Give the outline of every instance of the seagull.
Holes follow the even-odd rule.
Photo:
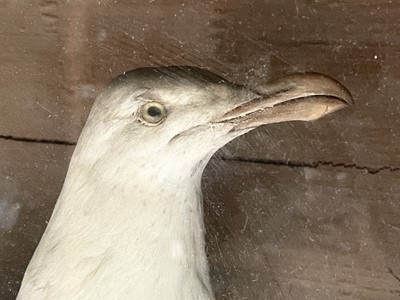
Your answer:
[[[82,132],[71,160],[64,184],[47,227],[26,271],[17,299],[63,300],[78,299],[192,300],[215,299],[211,285],[205,247],[201,179],[205,167],[213,154],[228,142],[262,125],[290,121],[312,121],[353,104],[350,93],[337,81],[321,74],[311,73],[289,75],[271,83],[267,83],[251,88],[232,83],[209,71],[194,67],[170,67],[141,68],[126,72],[113,80],[97,97]]]

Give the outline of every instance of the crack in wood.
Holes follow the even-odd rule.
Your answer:
[[[379,166],[381,167],[361,166],[357,165],[354,163],[350,164],[346,163],[336,163],[328,161],[304,162],[289,161],[279,160],[259,159],[255,159],[238,157],[226,157],[220,156],[215,158],[225,161],[241,162],[261,164],[270,165],[291,167],[292,168],[317,168],[321,166],[327,166],[336,167],[347,168],[366,171],[370,174],[377,174],[383,171],[389,171],[391,172],[400,171],[400,167],[392,166]],[[65,141],[67,140],[48,139],[44,139],[24,137],[20,137],[9,135],[0,135],[0,139],[21,142],[44,144],[50,144],[72,146],[76,146],[77,142]]]
[[[393,270],[393,269],[387,266],[385,268],[388,273],[393,276],[393,277],[397,282],[400,286],[400,278]],[[392,293],[394,292],[396,294],[400,296],[400,290],[393,290]]]
[[[364,166],[360,166],[353,163],[352,164],[344,163],[338,163],[326,161],[319,161],[307,163],[308,162],[300,162],[279,160],[257,159],[252,159],[237,157],[217,157],[224,161],[230,161],[251,163],[271,165],[282,166],[286,166],[292,168],[317,168],[321,166],[326,166],[346,168],[359,170],[363,170],[371,174],[377,174],[381,172],[386,170],[391,172],[400,171],[400,167],[392,166],[382,166],[378,167]]]
[[[394,280],[395,278],[400,286],[400,278],[393,270],[393,269],[387,266],[385,267],[387,272],[394,277]]]
[[[76,142],[72,142],[63,140],[51,139],[43,139],[24,137],[20,137],[9,135],[0,135],[0,139],[6,140],[10,140],[20,142],[34,143],[43,144],[48,144],[63,145],[72,146],[76,145]]]

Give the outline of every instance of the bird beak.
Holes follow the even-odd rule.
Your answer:
[[[345,87],[335,80],[325,75],[314,73],[295,74],[284,77],[270,84],[259,86],[252,90],[257,96],[257,97],[243,103],[231,110],[227,112],[219,119],[214,122],[219,123],[235,123],[234,130],[250,129],[262,125],[290,121],[309,121],[318,119],[324,116],[353,104],[352,96]]]

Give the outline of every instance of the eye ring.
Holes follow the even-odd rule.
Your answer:
[[[167,115],[167,111],[165,107],[162,103],[154,101],[149,101],[151,102],[147,102],[141,106],[139,114],[139,120],[146,125],[151,126],[156,126],[160,124],[166,119]]]

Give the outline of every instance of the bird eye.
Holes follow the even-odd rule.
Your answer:
[[[155,126],[161,124],[165,119],[167,115],[167,111],[164,105],[158,102],[148,102],[143,105],[142,106],[140,110],[140,115],[139,119],[145,124],[151,126]]]

